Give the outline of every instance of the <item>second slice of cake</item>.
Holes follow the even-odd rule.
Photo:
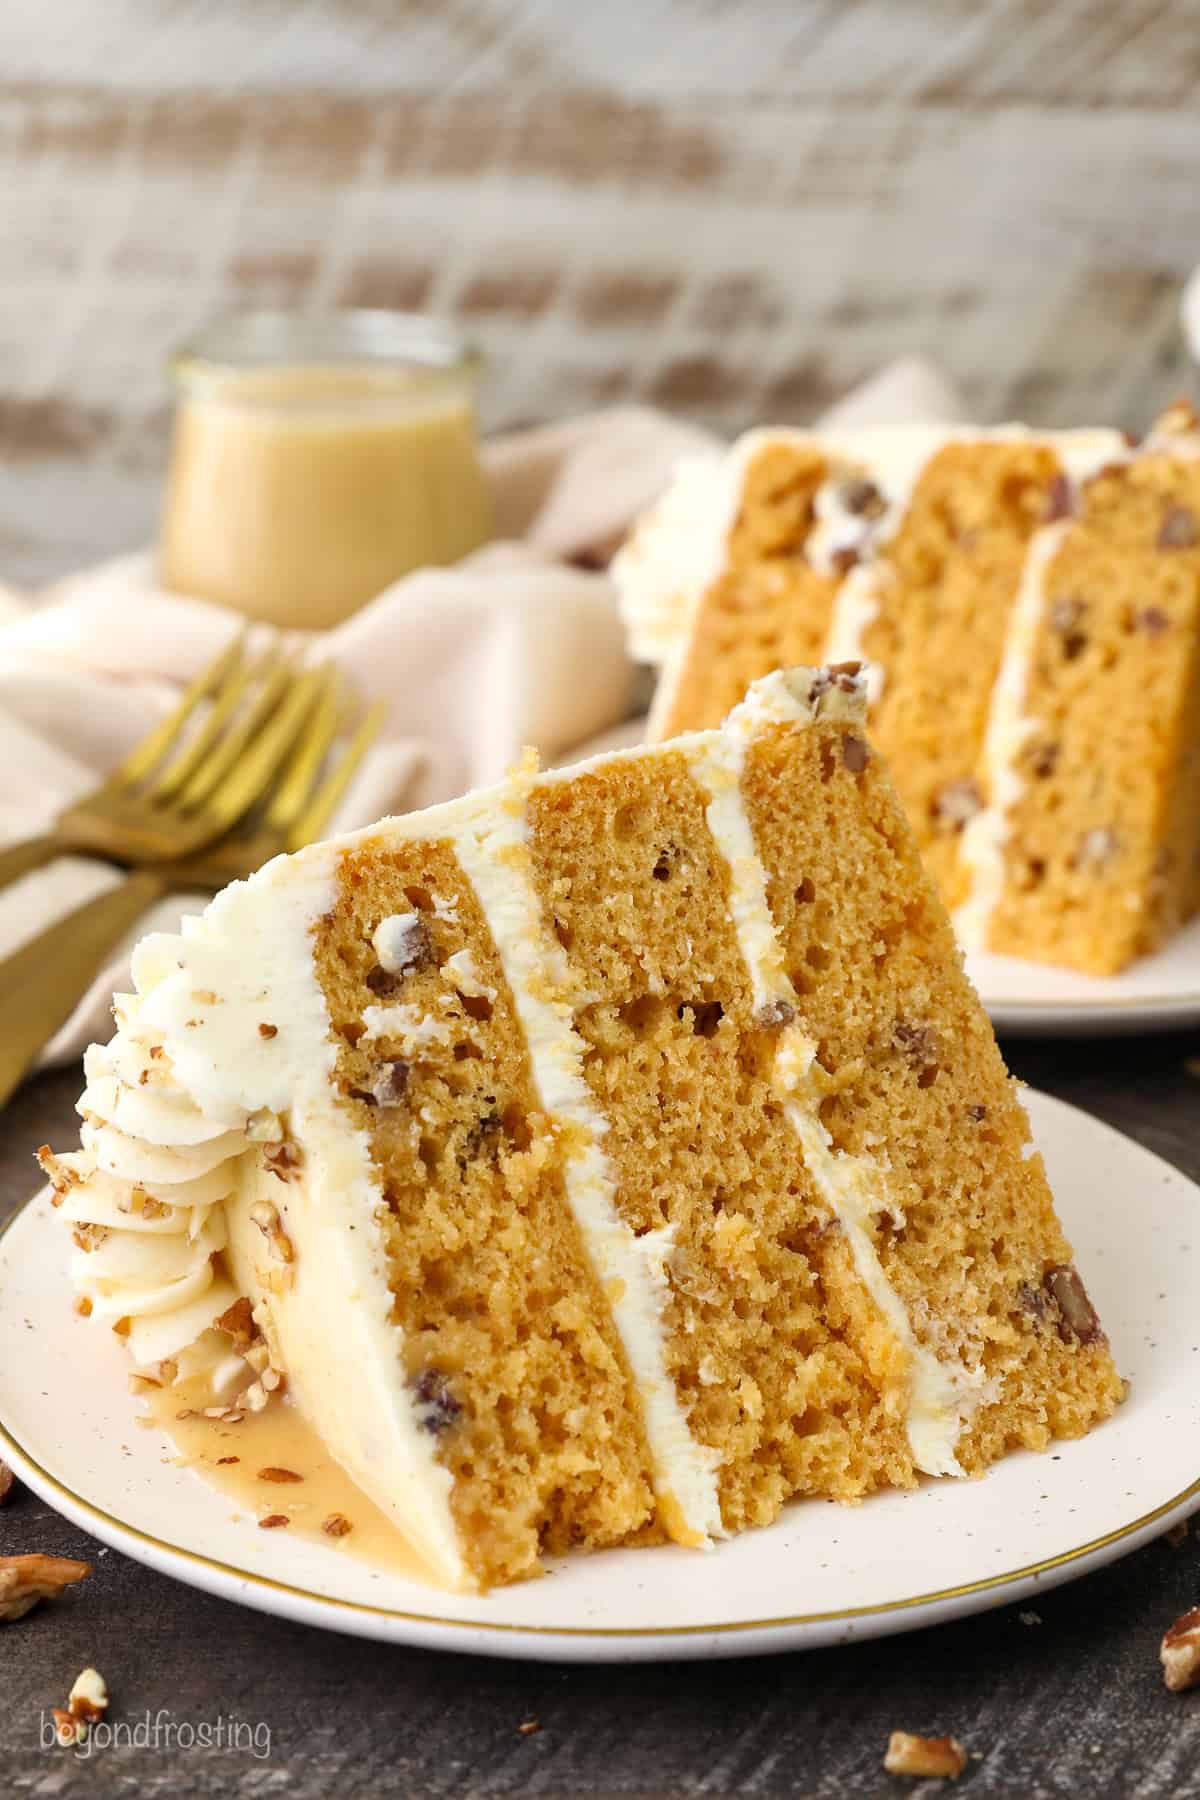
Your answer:
[[[523,769],[500,788],[280,860],[223,894],[180,936],[144,940],[111,1045],[88,1052],[82,1151],[45,1160],[78,1246],[73,1273],[88,1311],[117,1330],[157,1380],[211,1366],[229,1398],[243,1353],[246,1405],[277,1404],[284,1386],[341,1463],[422,1550],[438,1580],[479,1587],[536,1573],[543,1553],[670,1540],[696,1547],[773,1518],[795,1496],[855,1500],[880,1487],[977,1472],[1010,1448],[1083,1432],[1116,1405],[1121,1384],[1054,1211],[1025,1117],[883,768],[865,739],[863,679],[851,669],[796,669],[758,682],[722,728],[550,774]]]
[[[1022,427],[889,426],[819,434],[770,429],[748,433],[722,457],[685,465],[660,505],[643,520],[615,565],[634,653],[663,664],[650,730],[661,737],[717,724],[753,680],[787,663],[863,658],[871,665],[871,736],[884,754],[922,851],[965,944],[1105,975],[1156,949],[1200,908],[1200,429],[1189,408],[1179,406],[1138,446],[1111,430],[1037,433]]]

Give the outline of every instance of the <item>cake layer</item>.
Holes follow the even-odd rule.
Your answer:
[[[147,940],[116,1040],[90,1062],[83,1160],[48,1159],[78,1232],[83,1291],[107,1292],[119,1327],[153,1305],[158,1381],[205,1357],[237,1406],[264,1404],[286,1386],[339,1460],[424,1552],[438,1580],[483,1586],[532,1574],[546,1552],[669,1539],[693,1547],[770,1518],[793,1496],[859,1497],[878,1487],[980,1469],[1007,1448],[1085,1429],[1115,1405],[1121,1386],[1062,1235],[1016,1098],[880,760],[864,737],[865,682],[853,669],[802,669],[762,680],[722,728],[544,775],[525,767],[500,788],[278,862],[223,895],[179,937]],[[152,1187],[184,1248],[160,1259],[145,1214]]]
[[[1114,432],[1032,434],[1021,428],[894,427],[839,434],[752,432],[717,466],[694,466],[638,531],[617,566],[628,625],[653,616],[663,671],[650,723],[655,739],[716,724],[753,680],[799,656],[870,662],[871,728],[964,942],[1106,973],[1153,948],[1197,907],[1200,832],[1192,770],[1200,750],[1194,706],[1200,590],[1199,440],[1191,414],[1180,408],[1137,450]]]
[[[537,915],[521,917],[521,869],[487,857],[487,817],[470,813],[453,836],[440,841],[389,832],[351,852],[341,865],[338,901],[317,929],[317,967],[340,1046],[339,1085],[370,1142],[382,1189],[394,1315],[403,1332],[406,1376],[453,1483],[452,1505],[477,1578],[484,1584],[535,1573],[540,1552],[617,1543],[653,1523],[656,1503],[643,1410],[617,1326],[616,1285],[624,1279],[626,1312],[639,1284],[649,1290],[645,1255],[623,1272],[593,1239],[607,1231],[605,1171],[590,1118],[573,1114],[561,1019],[552,1008],[549,1032],[528,1016],[539,971]],[[692,1447],[682,1418],[662,1419],[660,1408],[652,1423],[672,1441],[661,1457],[663,1499]],[[697,1536],[719,1522],[703,1491],[695,1501]],[[399,954],[389,957],[378,927],[402,923]],[[652,1338],[658,1309],[648,1291],[641,1296]],[[636,1322],[626,1319],[626,1335],[636,1356]],[[521,966],[521,950],[535,951],[530,968]]]

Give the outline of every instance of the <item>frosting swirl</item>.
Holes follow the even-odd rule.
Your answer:
[[[162,1022],[173,996],[160,990],[193,986],[183,938],[146,939],[134,960],[135,993],[118,995],[113,1006],[118,1028],[108,1045],[91,1045],[84,1057],[86,1085],[76,1107],[82,1117],[81,1150],[57,1157],[42,1155],[62,1217],[72,1224],[77,1250],[70,1263],[71,1279],[93,1315],[115,1321],[138,1365],[156,1364],[196,1343],[238,1296],[217,1261],[227,1242],[224,1203],[237,1186],[239,1160],[252,1138],[269,1133],[228,1095],[207,1095],[203,1104],[180,1080]]]

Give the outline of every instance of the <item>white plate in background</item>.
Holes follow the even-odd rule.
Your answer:
[[[1048,965],[976,951],[966,952],[966,969],[998,1031],[1014,1034],[1055,1036],[1110,1035],[1183,1028],[1200,1022],[1200,917],[1154,955],[1138,960],[1117,976],[1095,977]]]
[[[66,1274],[67,1236],[43,1192],[0,1235],[0,1454],[29,1486],[78,1525],[129,1556],[198,1588],[301,1623],[399,1643],[520,1658],[587,1661],[722,1657],[807,1648],[912,1629],[1030,1596],[1125,1554],[1200,1508],[1200,1334],[1195,1317],[1200,1281],[1200,1189],[1164,1162],[1091,1117],[1032,1091],[1027,1101],[1068,1235],[1132,1391],[1114,1418],[1082,1440],[1008,1457],[979,1481],[927,1481],[910,1494],[881,1494],[856,1507],[794,1503],[770,1529],[743,1533],[707,1555],[671,1547],[570,1557],[543,1579],[477,1597],[446,1594],[374,1569],[324,1544],[262,1531],[196,1475],[175,1465],[159,1432],[136,1427],[124,1353],[112,1335],[74,1316]]]

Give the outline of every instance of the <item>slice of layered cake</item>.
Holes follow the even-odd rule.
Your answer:
[[[759,675],[797,661],[866,659],[871,665],[871,728],[964,943],[1105,974],[1154,949],[1200,908],[1200,433],[1188,408],[1175,408],[1138,447],[1111,431],[1035,434],[1020,428],[885,427],[817,436],[787,431],[752,432],[721,459],[691,461],[616,564],[634,650],[665,668],[650,725],[654,738],[716,724]]]
[[[44,1160],[78,1247],[71,1270],[87,1312],[124,1336],[137,1366],[162,1381],[209,1370],[223,1400],[301,1408],[335,1457],[420,1549],[442,1583],[486,1586],[535,1574],[544,1552],[668,1541],[695,1547],[772,1519],[793,1496],[853,1499],[927,1475],[975,1474],[1009,1449],[1082,1433],[1117,1404],[1121,1382],[1058,1223],[1024,1115],[882,765],[864,738],[864,682],[851,671],[807,669],[761,680],[722,728],[546,774],[524,767],[499,788],[280,860],[224,893],[180,935],[144,940],[111,1044],[88,1052],[81,1151]]]

